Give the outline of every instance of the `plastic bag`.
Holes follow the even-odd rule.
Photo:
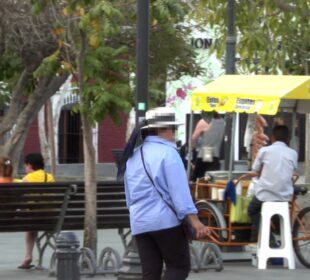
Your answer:
[[[236,195],[242,195],[242,190],[243,186],[242,181],[239,181],[235,188],[236,188]]]
[[[206,147],[202,147],[202,161],[205,162],[213,162],[213,147],[205,146]]]
[[[255,186],[254,182],[252,181],[254,180],[252,180],[249,185],[249,186],[247,190],[247,196],[250,197],[254,196],[255,192],[254,188]]]
[[[251,223],[251,220],[249,216],[248,215],[248,207],[252,199],[252,197],[237,195],[236,204],[231,203],[230,214],[230,222],[233,223]]]

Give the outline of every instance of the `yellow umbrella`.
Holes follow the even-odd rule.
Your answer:
[[[275,115],[280,107],[278,106],[300,112],[310,112],[310,76],[264,75],[224,75],[201,88],[196,89],[193,93],[191,99],[191,107],[192,111],[201,111],[234,112],[256,113],[270,115]],[[231,178],[233,155],[233,148],[230,153],[229,172],[229,178]],[[232,136],[234,134],[236,122],[234,116],[232,126]],[[192,133],[192,128],[193,118],[191,113],[190,130],[190,136]],[[234,147],[234,137],[231,138],[231,146]],[[189,150],[191,150],[192,144],[190,139],[189,144]],[[188,167],[188,175],[189,173],[189,165]]]
[[[286,99],[291,100],[310,100],[310,76],[296,76],[274,75],[224,75],[201,88],[196,89],[192,94],[191,105],[193,111],[207,111],[230,112],[236,112],[255,113],[271,115],[276,115],[281,101]],[[294,103],[293,106],[303,107],[303,111],[310,109],[310,101],[298,105]],[[287,104],[291,104],[289,100]]]

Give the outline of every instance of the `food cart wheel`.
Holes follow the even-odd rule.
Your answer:
[[[213,227],[214,228],[219,228],[218,235],[219,233],[219,241],[221,241],[227,239],[228,235],[227,231],[225,230],[220,230],[220,228],[227,228],[227,225],[223,214],[216,205],[212,203],[205,200],[200,200],[195,203],[196,207],[198,211],[198,215],[199,219],[204,225]]]
[[[298,259],[305,267],[310,268],[310,213],[310,207],[306,207],[300,211],[295,220],[293,226],[292,236],[293,240],[293,244],[294,250]]]

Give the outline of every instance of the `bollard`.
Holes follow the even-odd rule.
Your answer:
[[[125,254],[123,258],[122,265],[122,267],[120,268],[117,280],[142,280],[142,270],[141,263],[134,238],[132,238],[131,243],[130,241],[129,247]]]
[[[68,232],[64,231],[59,234],[56,239],[56,248],[57,270],[57,280],[80,280],[79,259],[80,254],[79,247],[79,241],[76,235],[72,232]]]

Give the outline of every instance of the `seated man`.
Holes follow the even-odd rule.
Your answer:
[[[297,166],[297,152],[288,146],[289,140],[289,130],[287,126],[281,125],[273,127],[271,142],[272,140],[272,145],[260,149],[254,162],[252,168],[253,172],[242,176],[238,179],[243,179],[247,177],[251,177],[258,176],[257,180],[255,180],[254,195],[248,209],[248,213],[251,218],[253,229],[251,239],[252,242],[256,242],[258,233],[262,203],[268,201],[291,201],[293,194],[293,183],[292,179]]]

